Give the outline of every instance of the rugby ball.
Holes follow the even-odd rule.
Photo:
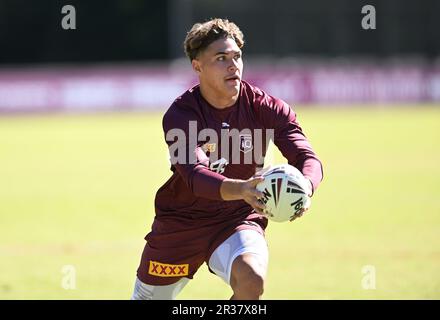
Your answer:
[[[303,209],[308,209],[311,204],[311,200],[309,196],[311,192],[309,182],[298,169],[293,166],[285,164],[268,167],[257,174],[264,177],[264,181],[260,182],[256,187],[259,191],[263,192],[264,196],[258,200],[262,202],[267,206],[264,212],[270,221],[281,222],[289,221]]]

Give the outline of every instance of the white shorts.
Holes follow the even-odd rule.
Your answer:
[[[132,300],[174,300],[176,297],[186,285],[190,279],[186,278],[182,278],[175,283],[170,285],[160,286],[149,285],[142,282],[136,277],[135,286],[131,299]]]
[[[252,230],[243,230],[233,234],[214,250],[209,260],[209,267],[213,272],[224,280],[228,285],[230,284],[231,270],[233,261],[240,255],[246,253],[254,254],[262,264],[267,265],[268,261],[268,248],[265,238],[258,231]],[[190,279],[184,277],[172,285],[161,286],[147,285],[136,278],[134,291],[131,299],[136,300],[165,300],[174,299],[186,285]]]
[[[268,261],[268,250],[267,243],[263,235],[254,230],[245,230],[247,229],[234,233],[219,246],[215,250],[212,254],[209,260],[209,268],[229,285],[230,281],[232,265],[233,261],[240,255],[246,253],[250,253],[255,255],[260,259],[263,264],[267,265]]]

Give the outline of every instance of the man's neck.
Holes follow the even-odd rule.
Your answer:
[[[206,101],[212,106],[217,109],[225,109],[234,105],[238,99],[239,93],[233,96],[226,96],[228,97],[223,96],[219,97],[214,94],[209,92],[211,90],[204,88],[206,87],[201,84],[203,83],[200,83],[200,90],[201,94]]]

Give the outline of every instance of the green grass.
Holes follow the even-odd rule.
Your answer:
[[[166,150],[162,135],[160,114],[103,114],[97,115],[61,115],[0,117],[0,299],[128,299],[131,295],[136,270],[144,243],[143,237],[149,230],[154,213],[153,201],[156,190],[170,174]],[[267,230],[270,253],[269,273],[264,299],[440,299],[440,108],[415,106],[389,109],[379,108],[350,109],[298,108],[299,120],[324,164],[325,179],[313,199],[312,207],[307,215],[293,223],[270,224]],[[232,291],[203,266],[181,294],[179,299],[228,299]],[[376,275],[376,289],[363,289],[363,266],[374,266]],[[62,269],[66,264],[75,267],[76,289],[66,290],[62,285],[66,279]],[[276,153],[274,162],[282,162],[280,155]]]

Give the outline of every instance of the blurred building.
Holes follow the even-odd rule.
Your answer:
[[[121,110],[163,108],[168,106],[176,96],[196,81],[183,54],[182,43],[186,33],[193,23],[215,17],[227,18],[237,23],[244,32],[246,44],[244,52],[246,61],[245,78],[292,103],[364,103],[438,102],[440,98],[440,69],[438,60],[440,48],[440,20],[436,17],[440,11],[440,0],[382,0],[378,1],[342,0],[273,0],[269,1],[255,0],[169,0],[165,1],[125,0],[92,1],[82,0],[42,0],[37,3],[24,0],[0,0],[0,111],[103,110]],[[374,6],[376,15],[375,29],[365,30],[360,23],[365,15],[361,11],[364,5]],[[75,7],[75,30],[62,29],[61,21],[65,15],[61,11],[66,4]]]

